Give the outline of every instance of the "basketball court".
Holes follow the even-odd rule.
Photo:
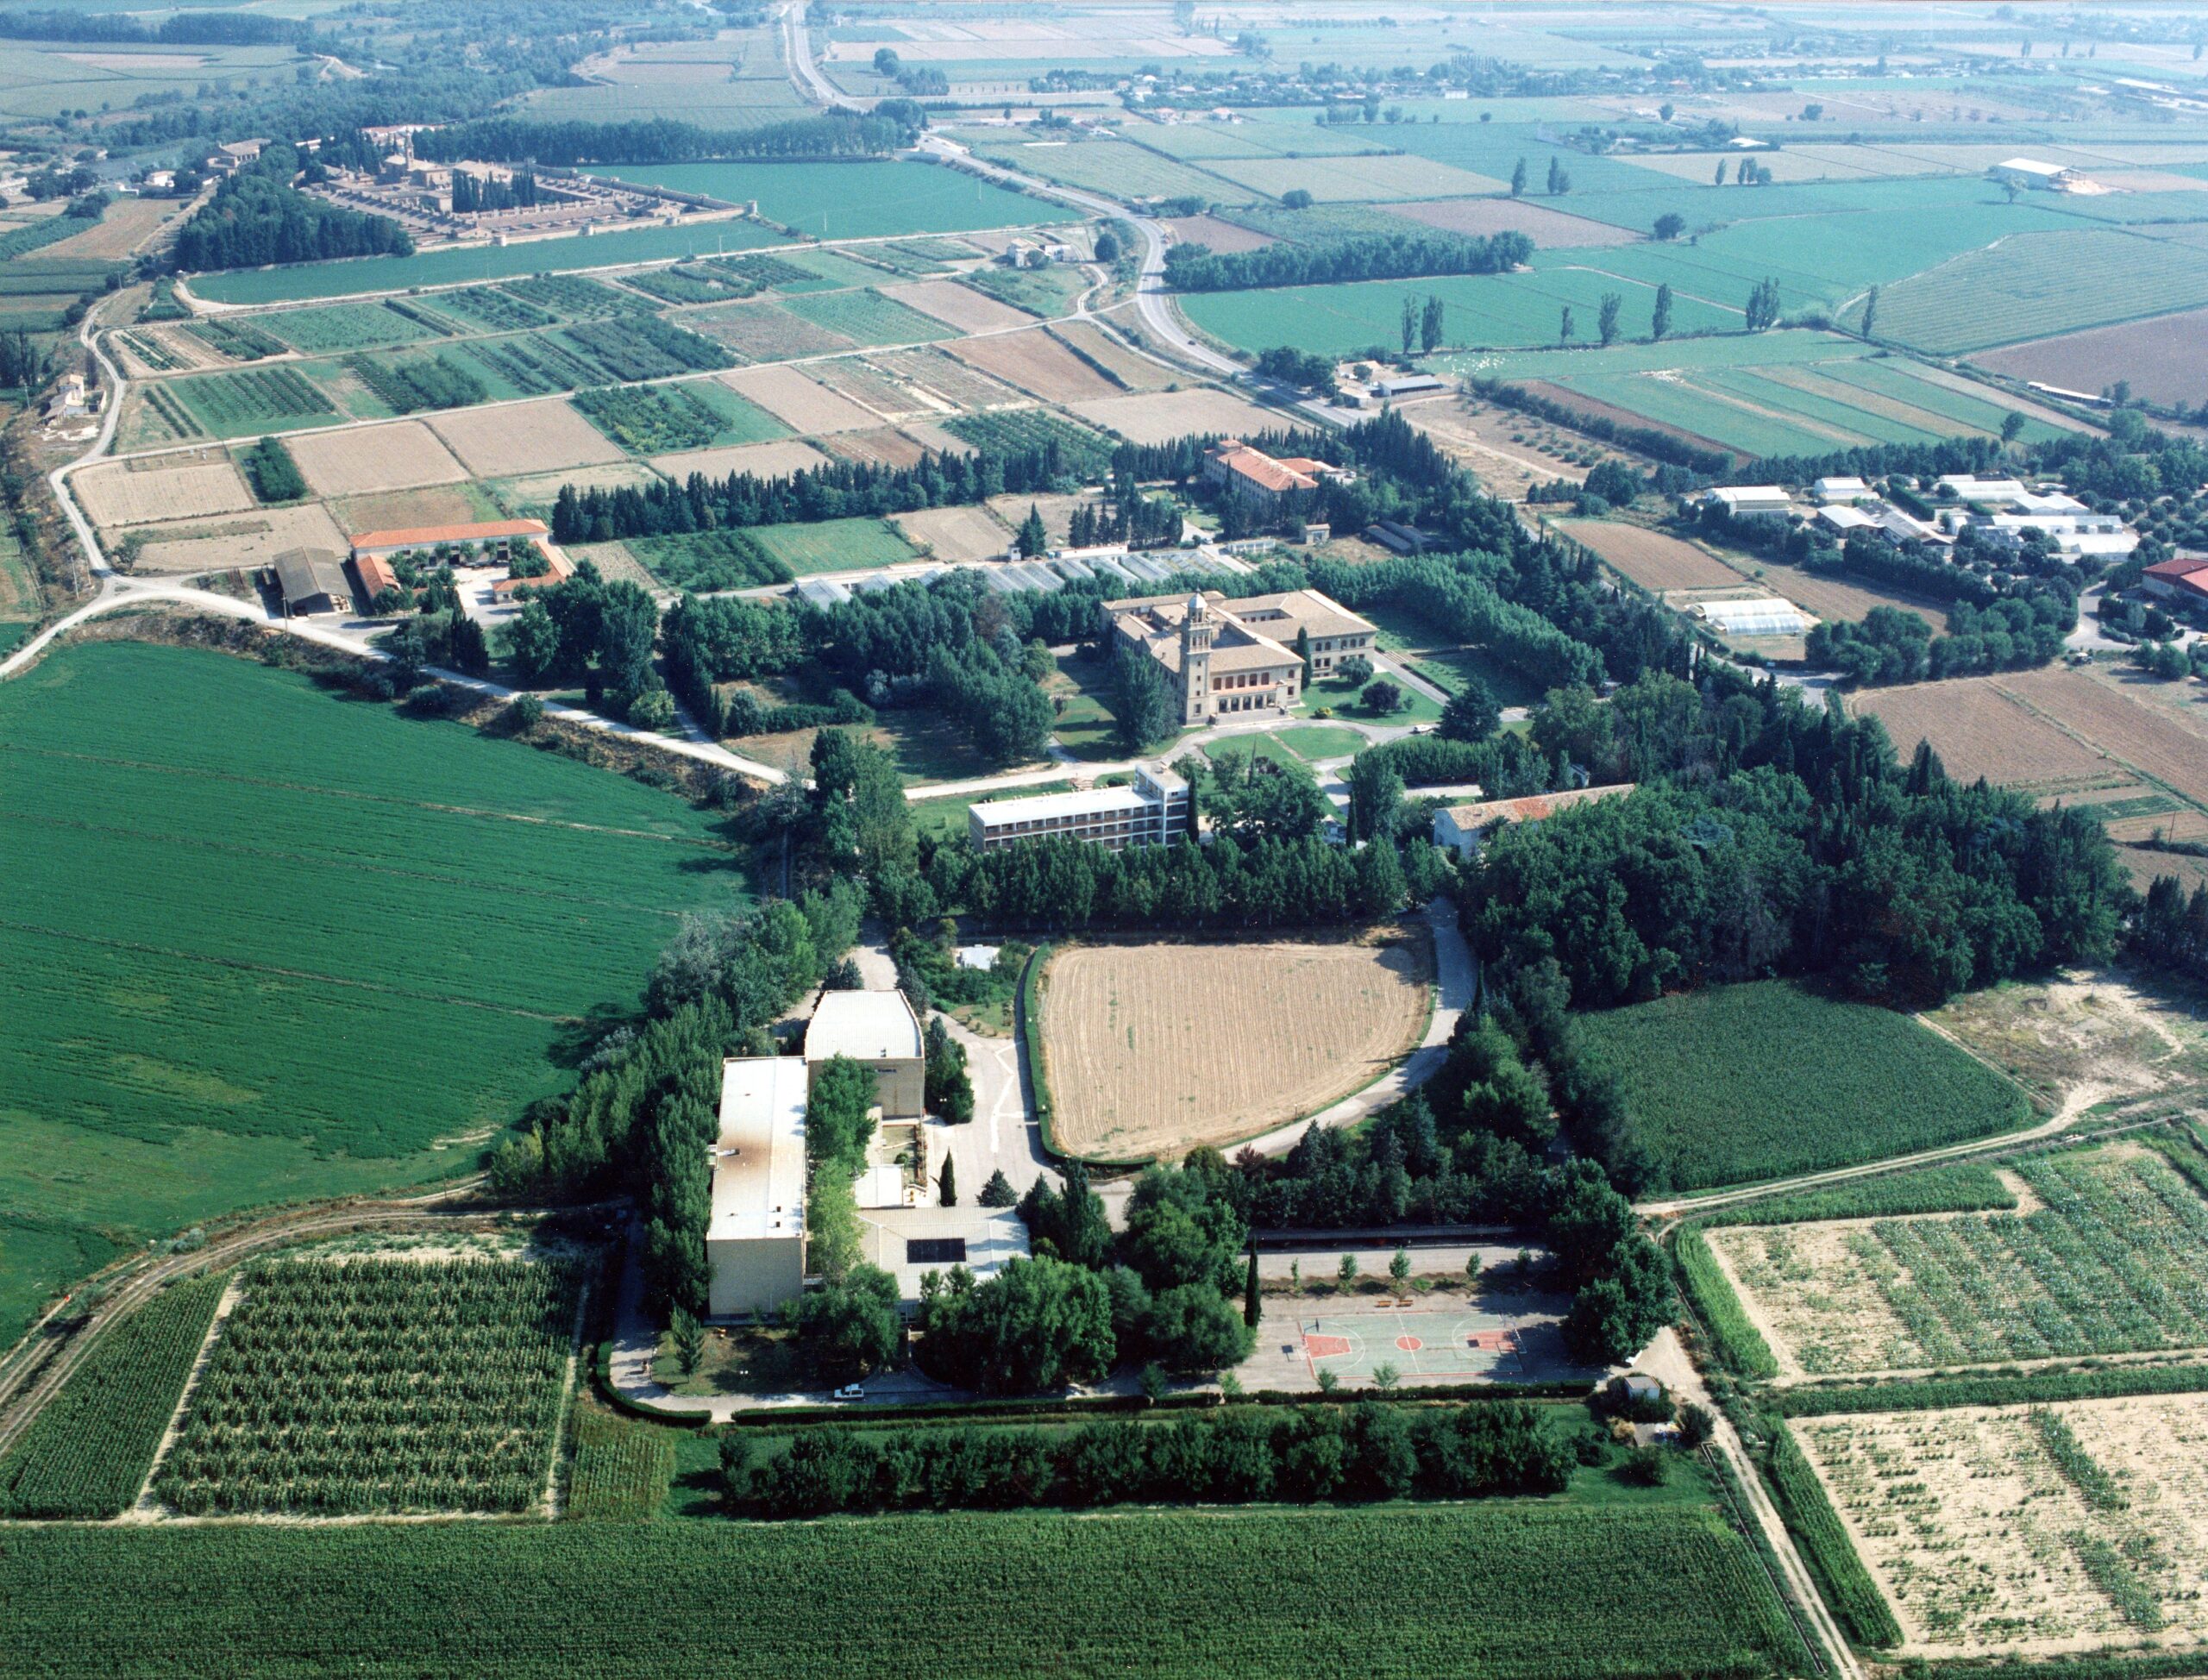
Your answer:
[[[1299,1322],[1296,1327],[1302,1359],[1314,1382],[1320,1372],[1332,1371],[1345,1385],[1369,1382],[1377,1367],[1391,1366],[1405,1383],[1452,1376],[1482,1376],[1508,1379],[1527,1376],[1524,1326],[1461,1304],[1442,1310],[1363,1304]]]

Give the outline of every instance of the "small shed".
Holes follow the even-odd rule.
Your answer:
[[[273,565],[287,617],[351,611],[352,590],[346,578],[342,558],[334,553],[302,548],[284,551],[274,557]]]

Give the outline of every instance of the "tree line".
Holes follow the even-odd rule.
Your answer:
[[[467,170],[455,170],[452,179],[451,208],[455,213],[493,212],[533,206],[539,202],[538,181],[533,171],[525,168],[516,171],[510,180],[480,178]]]
[[[1576,1459],[1572,1448],[1545,1428],[1540,1410],[1522,1400],[1487,1400],[1414,1410],[1368,1401],[1346,1407],[1247,1407],[1149,1422],[1097,1421],[1067,1429],[943,1427],[862,1432],[834,1426],[799,1430],[776,1456],[755,1461],[744,1436],[731,1436],[722,1451],[724,1489],[732,1511],[762,1518],[816,1517],[838,1513],[1053,1508],[1084,1509],[1129,1504],[1345,1501],[1548,1495],[1563,1490]]]
[[[1876,606],[1860,622],[1822,621],[1811,627],[1806,640],[1806,656],[1813,666],[1836,669],[1851,686],[1869,686],[1967,676],[2043,666],[2060,655],[2075,624],[2075,602],[2067,596],[2000,600],[1982,609],[1960,602],[1948,612],[1950,634],[1935,636],[1930,625],[1918,614],[1892,606]]]
[[[312,36],[310,24],[289,19],[236,12],[181,13],[152,25],[126,13],[92,14],[44,9],[0,11],[0,38],[110,43],[233,46],[302,44]]]
[[[391,219],[342,208],[302,192],[291,184],[300,171],[299,155],[292,146],[275,142],[222,183],[210,200],[179,230],[172,256],[179,270],[204,271],[377,254],[405,254],[414,245],[405,229]]]
[[[647,164],[755,158],[828,158],[883,156],[909,144],[913,134],[925,121],[906,121],[919,113],[903,109],[910,102],[886,102],[870,116],[837,112],[735,130],[717,130],[666,118],[615,122],[544,122],[500,116],[457,123],[416,135],[416,155],[435,161],[533,162],[557,168],[594,164]]]
[[[1218,253],[1197,242],[1176,243],[1166,253],[1164,277],[1168,285],[1182,291],[1211,291],[1433,276],[1501,273],[1531,260],[1534,241],[1521,232],[1509,231],[1485,237],[1440,233],[1362,235],[1312,244],[1282,241],[1247,252]]]

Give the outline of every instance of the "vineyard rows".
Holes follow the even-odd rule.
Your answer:
[[[202,1345],[228,1278],[198,1277],[172,1285],[113,1328],[0,1464],[0,1517],[104,1519],[117,1516],[135,1501]]]
[[[168,387],[198,417],[223,435],[282,428],[284,423],[336,413],[335,404],[294,367],[286,366],[202,376],[178,381]]]
[[[330,1514],[411,1511],[528,1511],[541,1499],[573,1337],[580,1269],[562,1261],[415,1258],[372,1256],[263,1262],[248,1273],[155,1484],[159,1497],[184,1513]]]

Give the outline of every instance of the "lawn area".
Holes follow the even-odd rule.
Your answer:
[[[762,216],[819,238],[850,239],[1033,225],[1080,219],[1076,210],[1036,198],[935,165],[913,160],[869,160],[851,162],[705,162],[643,166],[600,166],[597,173],[740,203],[756,198]]]
[[[324,693],[302,676],[207,653],[116,642],[69,649],[0,691],[0,834],[10,887],[0,934],[0,1332],[113,1242],[165,1235],[241,1208],[421,1182],[464,1171],[524,1105],[567,1082],[558,1060],[579,1017],[627,1004],[684,912],[744,901],[743,853],[717,821],[668,795],[570,760]]]
[[[747,533],[768,555],[787,566],[797,575],[895,565],[918,558],[918,552],[887,521],[874,517],[853,517],[825,521],[753,527]]]
[[[299,1675],[341,1667],[433,1678],[480,1675],[488,1652],[511,1680],[620,1668],[646,1647],[667,1673],[718,1672],[740,1651],[743,1671],[860,1680],[910,1674],[914,1648],[938,1652],[940,1671],[967,1677],[1302,1677],[1324,1671],[1470,1680],[1747,1680],[1807,1662],[1748,1546],[1709,1508],[1584,1508],[1497,1501],[1452,1506],[1069,1514],[964,1514],[768,1525],[732,1523],[126,1526],[35,1529],[10,1537],[0,1577],[25,1680],[97,1672],[115,1680],[216,1670],[241,1649],[265,1652]],[[689,1612],[720,1595],[712,1616]]]
[[[1352,755],[1364,745],[1364,737],[1354,730],[1331,724],[1297,725],[1277,731],[1273,738],[1304,760],[1313,762]]]
[[[1440,704],[1406,686],[1383,670],[1373,680],[1394,680],[1405,696],[1406,705],[1393,712],[1383,714],[1367,706],[1360,697],[1366,685],[1355,685],[1334,675],[1320,676],[1304,691],[1295,709],[1295,716],[1307,717],[1323,708],[1333,715],[1370,722],[1406,725],[1438,722],[1442,709]]]
[[[1129,756],[1109,705],[1110,666],[1107,659],[1076,656],[1058,659],[1057,674],[1044,684],[1046,692],[1059,709],[1053,732],[1059,744],[1077,757],[1095,762],[1114,762]]]
[[[1637,1133],[1660,1164],[1661,1183],[1676,1191],[1711,1188],[1853,1164],[1996,1133],[2025,1122],[2029,1112],[2023,1095],[2010,1083],[1908,1015],[1827,997],[1785,981],[1766,981],[1715,987],[1578,1017],[1588,1055],[1620,1080]]]

